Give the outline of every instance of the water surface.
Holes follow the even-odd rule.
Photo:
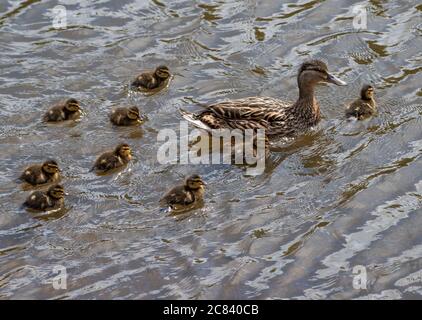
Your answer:
[[[422,290],[422,157],[422,66],[422,7],[418,1],[245,1],[135,0],[70,1],[3,0],[0,5],[0,260],[0,298],[73,299],[181,299],[268,299],[289,298],[324,299],[421,298]],[[156,162],[157,134],[162,128],[177,129],[181,120],[177,109],[201,110],[198,104],[254,95],[269,96],[293,100],[297,97],[296,74],[298,66],[307,58],[324,59],[334,73],[349,83],[347,87],[320,86],[317,91],[324,119],[319,127],[289,145],[278,147],[272,153],[264,174],[254,177],[245,175],[245,168],[227,165],[164,165]],[[68,193],[66,211],[53,216],[37,217],[18,208],[29,193],[14,181],[25,166],[51,157],[57,159],[64,172],[63,183]],[[169,217],[159,211],[158,200],[165,191],[195,170],[208,182],[205,206],[182,218]],[[168,64],[175,76],[169,88],[152,96],[129,93],[126,86],[139,71],[162,63]],[[88,171],[97,155],[124,140],[134,147],[134,160],[122,173],[100,177]],[[380,116],[361,122],[346,121],[343,116],[345,106],[356,97],[362,83],[375,84]],[[49,104],[71,96],[81,101],[85,116],[76,124],[46,126],[39,121]],[[135,104],[148,116],[148,121],[139,128],[115,128],[108,121],[108,113],[113,106]],[[368,16],[367,30],[355,30],[352,25],[354,5],[366,5]],[[55,290],[51,284],[57,265],[67,267],[68,290]],[[367,290],[353,289],[353,268],[360,265],[366,268],[368,277]],[[67,9],[67,28],[53,28],[53,8],[59,4]]]

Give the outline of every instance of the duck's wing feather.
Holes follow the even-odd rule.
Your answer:
[[[248,97],[248,98],[232,100],[218,103],[209,106],[208,110],[212,112],[219,117],[230,120],[245,120],[252,121],[254,120],[260,122],[264,120],[268,122],[279,121],[284,120],[286,110],[291,104],[280,100],[268,97]]]

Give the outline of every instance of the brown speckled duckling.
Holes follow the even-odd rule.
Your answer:
[[[60,170],[56,161],[52,160],[48,160],[42,164],[30,166],[31,167],[26,168],[20,177],[21,180],[26,182],[32,185],[45,184],[45,183],[58,182],[60,179]]]
[[[110,170],[119,168],[127,164],[132,158],[131,153],[131,147],[127,144],[123,143],[118,145],[113,151],[106,152],[98,157],[94,165],[93,169],[100,173],[104,173]]]
[[[184,184],[175,187],[168,191],[160,201],[161,205],[170,207],[170,209],[177,211],[184,211],[193,208],[197,205],[203,200],[204,188],[205,184],[202,179],[199,175],[192,175],[186,179]]]
[[[126,108],[122,107],[114,109],[111,113],[110,116],[110,121],[114,124],[120,126],[127,126],[139,124],[143,122],[140,115],[139,110],[136,106],[131,106],[133,107]]]
[[[150,72],[145,72],[136,77],[136,79],[132,82],[132,86],[140,89],[149,90],[158,88],[162,86],[171,76],[170,69],[166,66],[162,65],[157,67],[154,71]]]
[[[49,122],[56,122],[68,120],[75,120],[79,118],[81,114],[81,111],[79,103],[76,99],[71,98],[65,101],[60,102],[50,108],[44,116],[44,121]]]
[[[47,192],[40,191],[36,191],[31,194],[24,203],[24,206],[31,209],[45,211],[51,209],[58,209],[64,205],[64,198],[65,194],[63,186],[59,185],[54,185],[47,190]]]
[[[350,105],[346,110],[346,117],[354,117],[360,120],[367,118],[377,113],[377,108],[376,103],[374,97],[374,88],[370,85],[367,84],[362,87],[361,92],[361,97],[350,104]]]

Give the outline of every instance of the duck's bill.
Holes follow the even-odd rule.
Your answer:
[[[331,74],[328,74],[327,81],[327,82],[335,84],[340,86],[344,86],[348,84],[347,83],[338,78]]]

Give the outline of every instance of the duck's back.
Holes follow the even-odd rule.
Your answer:
[[[185,186],[177,186],[168,191],[161,200],[162,204],[173,205],[186,205],[191,204],[195,200],[193,195],[190,191],[186,190]]]
[[[291,136],[298,130],[302,130],[305,125],[301,123],[301,119],[297,117],[294,104],[286,101],[268,97],[248,97],[248,98],[232,100],[214,104],[209,106],[207,110],[201,113],[200,119],[213,129],[228,127],[232,129],[265,129],[268,135],[276,135]]]

